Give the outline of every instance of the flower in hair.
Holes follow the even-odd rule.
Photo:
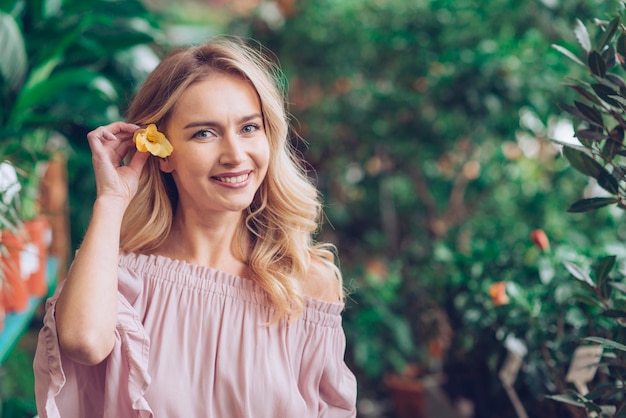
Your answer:
[[[173,147],[164,134],[158,131],[155,124],[150,124],[144,129],[139,129],[134,133],[133,140],[135,143],[137,150],[141,152],[149,152],[153,155],[162,158],[169,156],[173,152]]]

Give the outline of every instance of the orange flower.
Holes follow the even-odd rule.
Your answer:
[[[542,251],[545,252],[550,250],[550,245],[549,240],[547,236],[543,230],[540,229],[536,229],[531,232],[531,239],[535,246]]]
[[[443,343],[441,339],[437,338],[434,338],[428,341],[428,351],[431,357],[438,359],[442,358],[445,351],[445,348]]]
[[[380,260],[375,259],[371,259],[366,262],[365,269],[366,274],[377,282],[381,283],[385,282],[389,275],[388,267],[386,263]]]
[[[506,281],[499,281],[492,284],[489,289],[489,294],[491,297],[492,301],[495,306],[499,306],[504,305],[509,303],[509,298],[506,292]]]
[[[134,133],[133,140],[135,143],[137,150],[141,152],[149,152],[153,155],[164,158],[170,155],[173,151],[173,147],[164,134],[158,131],[155,124],[149,124],[146,129],[139,129]]]

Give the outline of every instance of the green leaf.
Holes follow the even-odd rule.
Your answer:
[[[605,78],[615,85],[620,88],[626,88],[626,82],[619,76],[615,74],[611,73],[607,73]]]
[[[574,203],[569,207],[567,211],[571,213],[575,213],[586,212],[598,209],[618,202],[618,198],[588,198],[586,199],[582,199]]]
[[[588,274],[582,270],[579,266],[566,260],[563,264],[573,277],[583,282],[595,287],[595,284]]]
[[[624,129],[621,125],[616,125],[609,133],[609,139],[614,142],[620,144],[622,144],[624,139]]]
[[[68,70],[58,71],[46,80],[33,85],[28,88],[24,87],[15,104],[11,118],[11,122],[15,125],[19,125],[28,115],[28,111],[34,107],[42,105],[51,101],[58,95],[67,89],[79,87],[87,91],[97,91],[110,101],[117,99],[117,94],[114,88],[108,80],[100,74],[84,68],[74,68]]]
[[[611,174],[602,167],[602,170],[596,178],[598,185],[608,192],[615,195],[619,192],[619,184],[617,179]],[[612,144],[616,145],[613,149],[610,158],[615,154],[615,150],[619,149],[619,145],[616,144],[612,141],[608,141],[604,149],[611,149]],[[606,157],[609,158],[608,154]]]
[[[143,25],[134,22],[134,25],[137,29],[129,27],[132,22],[128,22],[129,26],[111,26],[107,28],[103,27],[99,31],[98,28],[93,28],[82,36],[85,38],[89,38],[95,43],[104,51],[122,51],[141,44],[147,44],[154,41],[154,34],[150,33],[150,28],[147,24]]]
[[[626,100],[624,97],[625,92],[626,94],[626,89],[620,89],[620,95],[618,96],[614,96],[613,99],[619,103],[621,109],[626,110]]]
[[[563,148],[563,154],[570,163],[575,169],[588,176],[595,178],[597,178],[603,170],[604,170],[602,166],[587,154],[572,148]]]
[[[583,408],[584,406],[585,408],[585,403],[576,399],[576,398],[566,395],[547,395],[546,398],[549,399],[575,406]]]
[[[614,267],[616,263],[616,256],[613,255],[602,258],[594,268],[595,279],[598,287],[601,287],[603,283],[608,276],[611,271]]]
[[[588,176],[595,178],[600,186],[612,194],[617,194],[619,187],[618,181],[603,167],[586,153],[569,147],[563,149],[563,154],[575,169]]]
[[[589,306],[593,306],[605,309],[606,305],[593,294],[574,294],[573,299],[577,301],[585,304]],[[595,289],[587,283],[583,283],[590,291],[594,291]],[[572,315],[575,311],[570,310],[566,316]]]
[[[404,319],[396,318],[392,321],[391,332],[394,338],[393,345],[398,348],[400,352],[406,355],[409,355],[414,347],[410,326]]]
[[[62,5],[63,1],[61,0],[42,0],[42,14],[43,18],[47,19],[57,15],[61,12]]]
[[[589,68],[593,74],[599,77],[604,78],[606,73],[607,65],[604,59],[601,54],[594,50],[589,53],[587,62]]]
[[[597,95],[592,93],[588,91],[584,88],[578,85],[569,85],[569,87],[573,89],[580,95],[589,101],[595,104],[600,105],[602,104],[600,100],[597,96]]]
[[[61,55],[57,55],[44,62],[40,65],[32,70],[28,79],[22,88],[27,90],[40,83],[46,80],[54,70],[62,61]]]
[[[574,33],[576,38],[583,49],[588,53],[590,52],[592,48],[589,34],[585,26],[581,20],[577,18],[576,25],[574,29]]]
[[[590,106],[578,101],[574,101],[574,104],[578,110],[582,113],[584,120],[590,123],[599,127],[604,127],[602,116],[600,111],[594,107]]]
[[[617,31],[620,21],[620,17],[615,17],[610,21],[599,40],[598,43],[597,49],[600,50],[612,40]]]
[[[615,155],[618,154],[622,147],[621,144],[611,140],[607,140],[602,148],[601,155],[605,161],[612,161]],[[609,190],[612,194],[616,194],[618,187],[617,180],[613,179],[613,177],[609,174],[604,180],[612,181],[609,179],[616,180],[608,185],[613,189],[616,191]],[[603,188],[608,189],[604,185]]]
[[[585,65],[582,60],[579,59],[575,54],[563,47],[559,45],[553,44],[552,47],[553,48],[560,52],[564,55],[569,58],[576,63],[584,67],[585,67]]]
[[[576,119],[583,120],[585,119],[585,117],[582,112],[581,112],[574,106],[562,103],[559,103],[559,107],[563,110],[567,112],[576,118]]]
[[[609,46],[604,50],[603,50],[601,54],[606,65],[606,70],[605,77],[611,69],[615,66],[616,62],[616,52],[614,47],[613,46]]]
[[[17,89],[19,85],[23,82],[26,76],[28,62],[23,34],[12,16],[0,11],[0,74],[8,83],[13,89]]]
[[[612,106],[619,106],[619,103],[612,97],[620,94],[613,89],[603,84],[595,83],[591,85],[591,86],[595,93],[603,100],[607,103]]]
[[[626,351],[626,345],[624,345],[609,339],[598,337],[588,337],[584,339],[584,340],[596,343],[601,345],[606,348],[608,348],[617,349],[622,351]]]
[[[626,68],[626,35],[622,32],[618,37],[616,44],[616,48],[617,52],[621,57],[619,61],[621,65],[625,70]]]
[[[608,283],[610,284],[609,285],[618,290],[625,295],[626,295],[626,284],[620,282],[616,282],[612,281]]]
[[[576,131],[575,136],[579,139],[581,140],[598,141],[602,140],[607,139],[607,135],[600,131],[595,130],[591,129],[583,129]]]
[[[626,312],[624,311],[614,309],[610,309],[605,311],[600,315],[607,317],[614,318],[626,318]]]

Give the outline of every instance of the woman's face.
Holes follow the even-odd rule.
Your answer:
[[[210,212],[242,211],[250,205],[267,172],[270,152],[264,126],[260,102],[255,90],[249,82],[237,77],[216,72],[204,80],[191,85],[180,98],[167,125],[166,133],[174,148],[173,153],[160,163],[163,171],[171,173],[178,189],[180,207],[184,210],[194,210],[201,215]]]

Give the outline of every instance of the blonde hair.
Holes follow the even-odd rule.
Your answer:
[[[330,244],[316,243],[312,237],[319,227],[322,213],[320,195],[308,177],[301,161],[297,159],[288,137],[289,127],[285,105],[285,94],[279,68],[263,54],[262,48],[254,49],[238,38],[219,37],[201,45],[176,50],[167,55],[146,80],[131,103],[127,116],[129,122],[140,124],[154,123],[165,128],[177,101],[188,87],[216,72],[226,73],[246,79],[253,85],[260,99],[265,128],[270,148],[270,160],[267,174],[245,215],[238,232],[240,256],[246,259],[255,282],[265,290],[277,311],[275,320],[284,315],[295,317],[302,311],[304,298],[302,286],[313,260],[321,261],[330,268],[337,280],[337,289],[342,289],[340,272],[335,263],[334,247]],[[149,252],[160,246],[168,236],[178,200],[177,190],[170,174],[160,171],[157,157],[150,157],[140,179],[138,192],[130,204],[122,222],[121,249],[127,252]]]

